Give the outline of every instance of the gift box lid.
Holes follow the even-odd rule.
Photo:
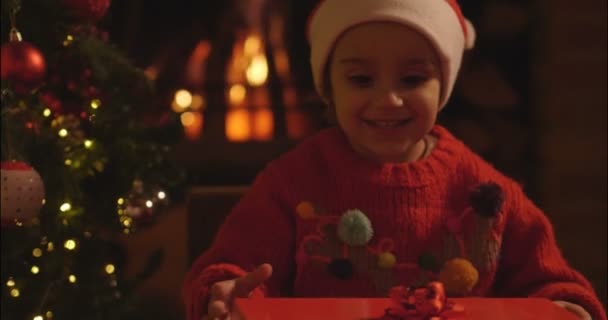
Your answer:
[[[391,300],[387,298],[260,298],[256,299],[237,299],[235,303],[236,318],[247,320],[308,320],[312,319],[321,320],[364,320],[381,319],[387,309],[391,304]],[[464,306],[464,312],[460,315],[449,319],[460,320],[566,320],[579,320],[575,315],[558,306],[549,300],[541,298],[458,298],[449,300]]]

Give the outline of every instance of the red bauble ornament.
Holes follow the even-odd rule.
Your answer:
[[[1,178],[0,182],[2,191],[1,202],[1,218],[2,226],[10,226],[16,221],[27,222],[38,216],[43,203],[45,193],[43,181],[37,171],[25,163],[16,161],[8,161],[0,163],[1,171]]]
[[[77,19],[96,22],[97,21],[104,17],[110,5],[110,0],[62,0],[63,5],[67,7],[71,14]]]
[[[36,47],[29,43],[21,40],[21,36],[16,29],[12,29],[9,42],[2,45],[1,50],[1,79],[8,80],[12,83],[14,91],[18,94],[24,94],[36,88],[42,84],[46,74],[46,63],[43,55]]]

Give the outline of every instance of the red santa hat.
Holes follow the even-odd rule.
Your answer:
[[[316,91],[323,96],[325,86],[323,77],[328,59],[338,38],[350,28],[362,23],[374,21],[383,21],[400,23],[414,29],[424,35],[436,49],[441,64],[442,80],[440,107],[445,105],[452,91],[461,63],[464,50],[473,48],[475,39],[475,31],[471,23],[464,17],[456,0],[322,0],[309,18],[308,35],[311,48],[311,65]]]

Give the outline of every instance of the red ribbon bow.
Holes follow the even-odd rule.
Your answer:
[[[460,305],[448,301],[442,282],[433,281],[429,283],[424,287],[416,288],[410,288],[402,286],[394,287],[390,290],[389,296],[393,302],[392,307],[387,310],[387,315],[397,319],[418,320],[446,320],[463,312],[464,308]]]

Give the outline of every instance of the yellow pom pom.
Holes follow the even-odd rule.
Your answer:
[[[477,269],[468,260],[461,258],[455,258],[445,262],[439,274],[439,279],[443,284],[448,295],[455,296],[464,296],[471,292],[474,286],[477,284],[479,275]]]
[[[378,258],[378,267],[386,269],[389,269],[394,267],[396,263],[396,259],[394,255],[389,252],[385,252],[381,254],[380,254]]]
[[[297,214],[304,220],[309,219],[316,217],[316,211],[312,203],[308,201],[302,201],[297,205],[296,210]]]

